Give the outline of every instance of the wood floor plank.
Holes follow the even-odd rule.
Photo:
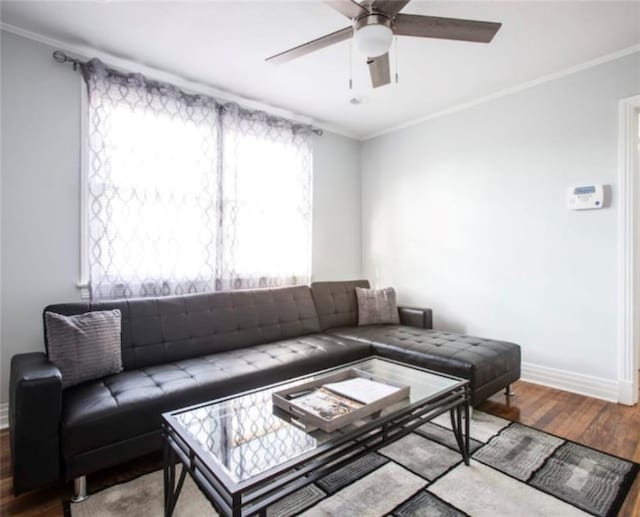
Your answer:
[[[554,389],[540,385],[519,381],[513,385],[516,396],[508,399],[501,393],[495,395],[481,405],[479,409],[559,436],[640,463],[640,405],[633,407],[624,406]],[[61,517],[63,513],[62,501],[70,497],[70,488],[68,484],[30,492],[17,497],[13,495],[12,488],[8,431],[4,430],[0,432],[0,515],[27,517]],[[116,467],[111,468],[89,477],[89,491],[96,491],[124,482],[161,467],[161,454],[153,454]],[[620,512],[621,517],[640,517],[640,476],[635,482]]]
[[[638,517],[640,514],[640,475],[635,481],[633,486],[624,504],[619,513],[619,517]]]

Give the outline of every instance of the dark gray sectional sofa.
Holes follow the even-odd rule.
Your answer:
[[[10,426],[14,489],[18,493],[62,480],[70,480],[151,452],[161,447],[160,418],[163,412],[240,392],[373,355],[383,356],[470,379],[474,405],[520,378],[520,349],[518,345],[433,330],[430,309],[399,308],[400,325],[357,326],[356,286],[368,287],[368,281],[319,282],[306,286],[87,303],[57,304],[44,310],[68,315],[117,308],[122,312],[122,353],[124,372],[62,390],[60,371],[41,353],[18,354],[12,358],[10,388]]]

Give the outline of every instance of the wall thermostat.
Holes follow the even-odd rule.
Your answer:
[[[603,185],[588,185],[584,186],[569,187],[567,195],[567,208],[571,210],[598,209],[603,207]]]

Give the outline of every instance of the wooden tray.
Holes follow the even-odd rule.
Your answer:
[[[364,418],[408,397],[410,390],[409,386],[395,382],[376,376],[355,368],[354,368],[321,377],[303,384],[281,390],[273,393],[272,398],[273,404],[286,412],[292,417],[292,421],[300,421],[308,431],[314,430],[309,427],[320,429],[326,432],[331,432]],[[400,388],[396,392],[353,410],[346,414],[335,417],[329,420],[309,411],[305,406],[296,403],[296,399],[287,398],[292,394],[318,389],[327,384],[343,381],[354,377],[359,377]]]

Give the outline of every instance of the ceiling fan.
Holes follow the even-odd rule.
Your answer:
[[[353,37],[359,51],[366,56],[373,88],[376,88],[390,83],[389,51],[394,35],[457,40],[474,42],[489,43],[501,27],[501,23],[408,14],[399,13],[411,0],[369,0],[362,4],[352,0],[324,0],[325,3],[352,21],[352,25],[269,57],[266,61],[276,64],[280,64]]]

